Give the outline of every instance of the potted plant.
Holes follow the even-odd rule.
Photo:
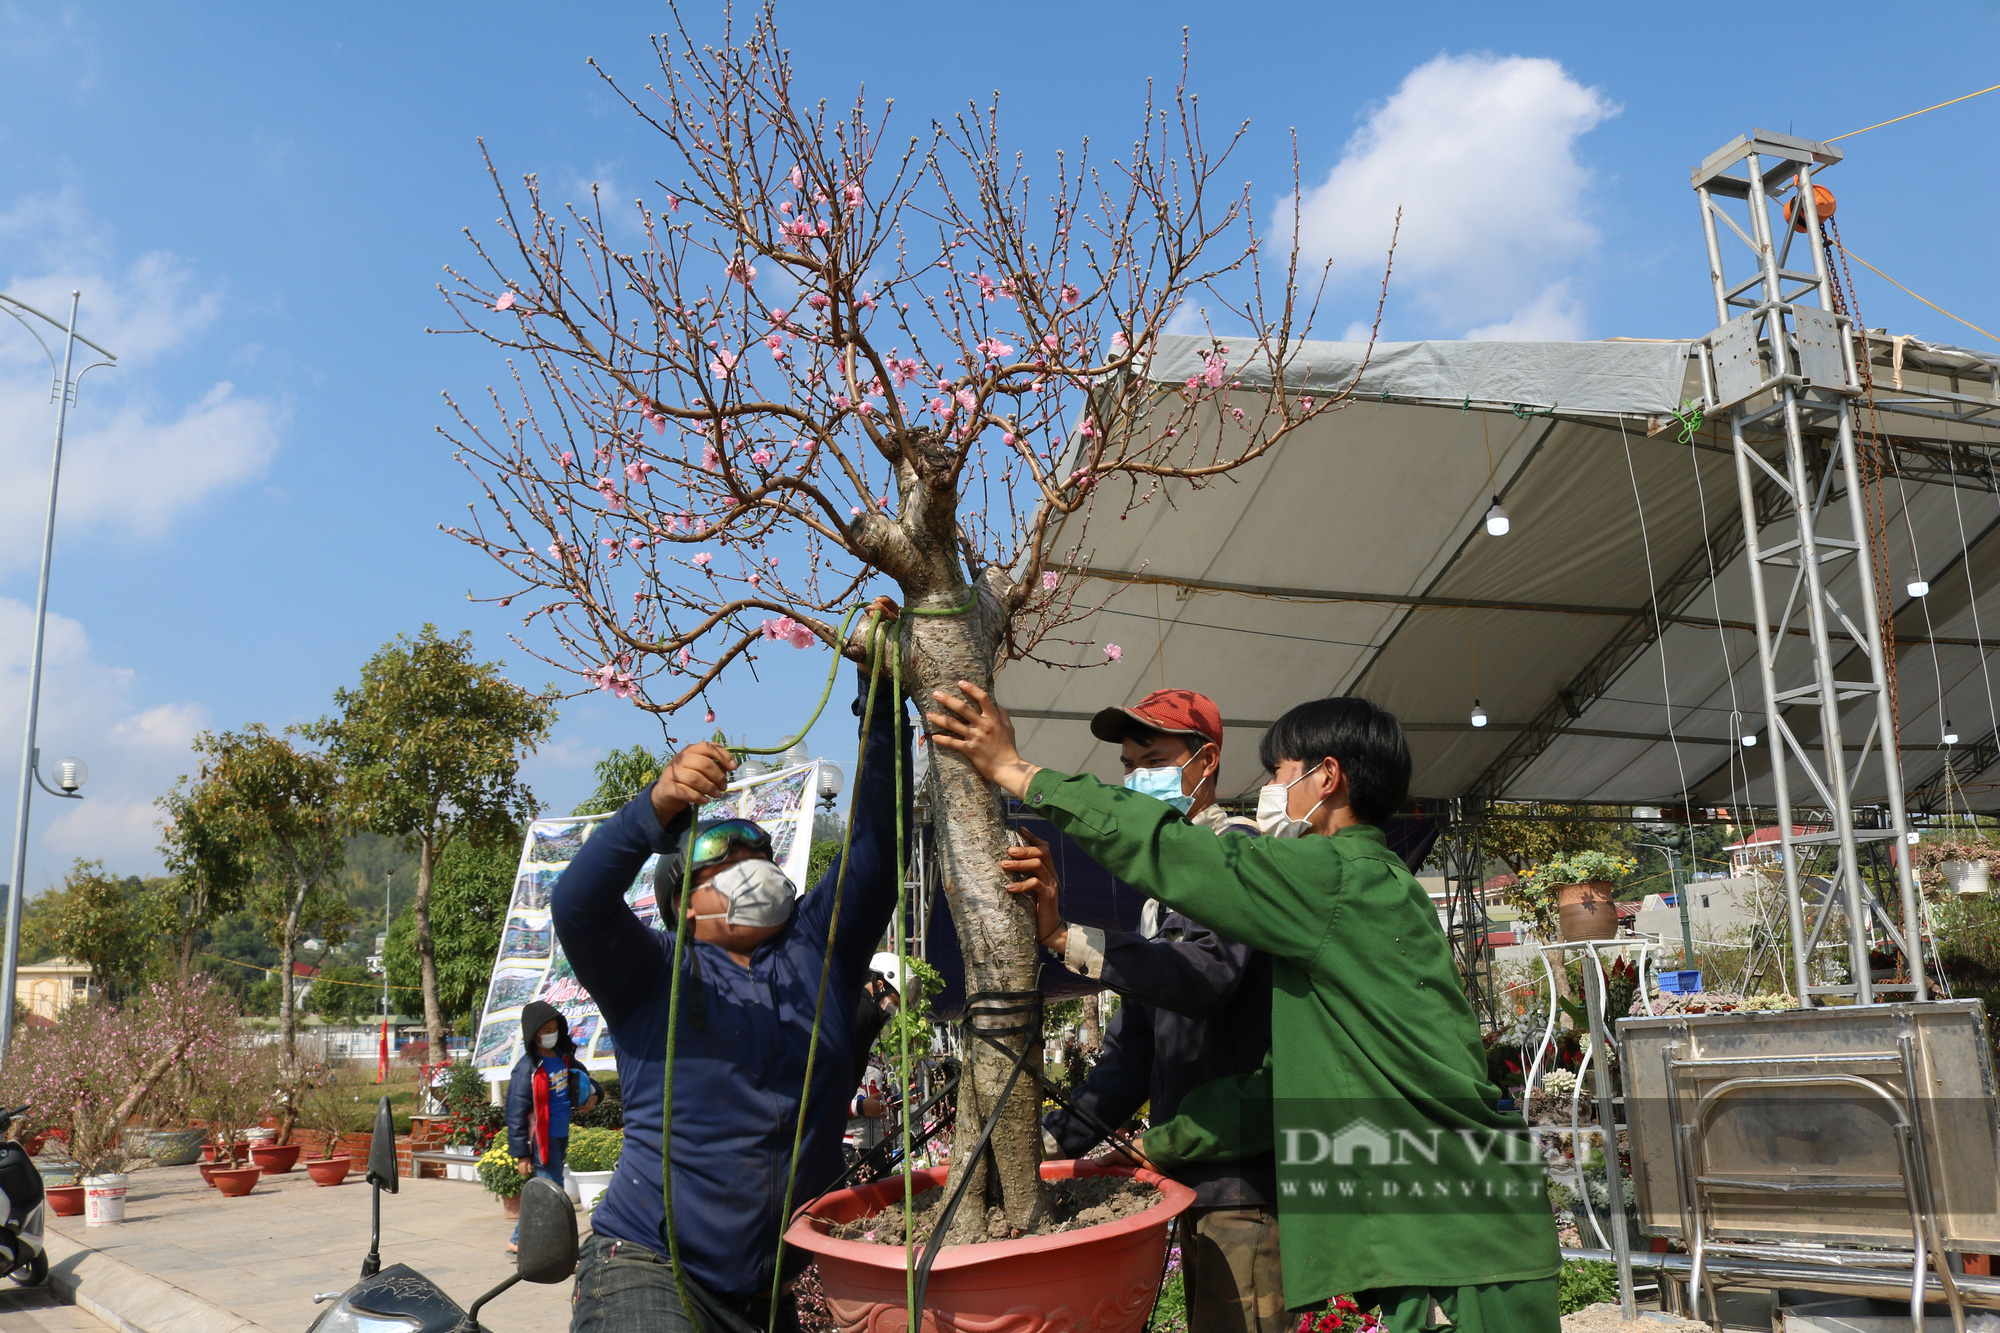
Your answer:
[[[1953,892],[1962,896],[1979,896],[1991,891],[1990,867],[1993,861],[2000,860],[2000,849],[1983,839],[1962,833],[1933,841],[1926,839],[1915,851],[1915,863],[1921,887],[1928,893]]]
[[[447,1178],[474,1181],[481,1179],[476,1161],[504,1119],[503,1109],[492,1104],[491,1091],[485,1079],[469,1061],[458,1061],[445,1067],[436,1083],[436,1097],[443,1109],[444,1153],[465,1158],[465,1164],[447,1166]]]
[[[233,1045],[201,1070],[194,1101],[203,1118],[212,1124],[217,1160],[203,1171],[206,1179],[226,1196],[235,1197],[250,1193],[263,1169],[245,1161],[245,1132],[262,1118],[273,1097],[276,1062],[271,1048]]]
[[[309,1146],[316,1144],[322,1148],[321,1157],[307,1158],[304,1164],[309,1175],[316,1185],[331,1186],[341,1184],[352,1170],[352,1156],[341,1149],[341,1141],[346,1122],[346,1093],[336,1069],[329,1067],[326,1077],[308,1092],[300,1109],[303,1135]]]
[[[1613,901],[1616,883],[1635,870],[1635,860],[1594,849],[1559,854],[1537,865],[1514,887],[1512,904],[1534,912],[1538,922],[1545,922],[1553,909],[1561,940],[1614,939],[1618,934],[1617,916]]]
[[[508,1217],[518,1217],[520,1205],[519,1196],[528,1178],[521,1176],[503,1141],[488,1149],[477,1161],[477,1171],[480,1182],[486,1190],[499,1198]]]
[[[569,1139],[566,1161],[566,1182],[574,1199],[586,1210],[594,1207],[608,1187],[622,1152],[623,1135],[621,1130],[582,1128],[573,1130]]]

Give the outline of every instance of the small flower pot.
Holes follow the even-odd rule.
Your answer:
[[[204,1163],[213,1163],[216,1159],[218,1147],[212,1140],[203,1144],[200,1159]]]
[[[252,1166],[232,1170],[226,1167],[210,1169],[211,1183],[226,1197],[241,1197],[251,1192],[262,1173],[260,1168]]]
[[[264,1171],[273,1175],[287,1173],[294,1169],[299,1159],[303,1145],[298,1144],[276,1145],[259,1144],[253,1141],[250,1151],[251,1161]]]
[[[1618,917],[1613,899],[1614,887],[1609,881],[1597,880],[1556,886],[1560,939],[1567,941],[1616,939],[1618,932]]]
[[[343,1183],[350,1172],[352,1164],[351,1157],[340,1155],[322,1159],[308,1159],[304,1164],[308,1174],[315,1184],[321,1186],[334,1186]]]
[[[507,1218],[518,1218],[521,1206],[520,1194],[515,1194],[501,1197],[504,1213]]]
[[[86,1191],[82,1185],[50,1187],[46,1189],[46,1197],[52,1211],[59,1216],[71,1217],[82,1215],[86,1205]]]

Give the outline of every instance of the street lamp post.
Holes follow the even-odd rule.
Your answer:
[[[1694,967],[1694,956],[1688,896],[1681,885],[1678,876],[1678,849],[1667,845],[1640,842],[1632,845],[1650,847],[1665,853],[1668,859],[1670,884],[1674,893],[1679,915],[1684,948],[1683,967]]]
[[[74,290],[67,325],[15,298],[0,295],[0,311],[14,318],[41,344],[55,374],[54,392],[58,408],[32,646],[23,753],[15,827],[12,882],[8,888],[4,963],[0,963],[0,1064],[7,1058],[13,1028],[20,928],[25,894],[27,839],[33,785],[38,784],[55,796],[75,797],[87,774],[80,760],[63,760],[57,777],[61,790],[47,786],[40,773],[36,735],[59,480],[68,406],[73,402],[82,375],[100,365],[115,364],[116,356],[75,332],[81,293]],[[65,335],[60,362],[30,319],[30,315]],[[106,358],[74,371],[74,350],[79,342]]]

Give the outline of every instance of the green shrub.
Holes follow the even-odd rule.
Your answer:
[[[615,1169],[622,1152],[623,1138],[622,1131],[606,1129],[580,1128],[572,1130],[568,1143],[566,1162],[570,1169],[578,1172],[595,1171],[607,1171]]]
[[[1566,1315],[1598,1303],[1618,1300],[1617,1271],[1615,1264],[1604,1261],[1564,1261],[1559,1276],[1559,1297],[1560,1313]]]

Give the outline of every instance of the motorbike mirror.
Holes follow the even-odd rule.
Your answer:
[[[399,1183],[394,1124],[389,1098],[385,1095],[380,1100],[372,1135],[365,1179],[369,1184],[383,1188],[392,1194],[399,1193]]]
[[[537,1177],[526,1182],[521,1193],[517,1271],[522,1280],[546,1285],[566,1281],[575,1274],[579,1248],[576,1211],[564,1191],[546,1178]]]

